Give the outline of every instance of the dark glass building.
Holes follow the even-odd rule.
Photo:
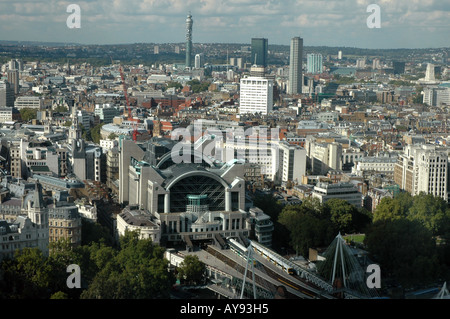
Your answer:
[[[259,66],[263,66],[266,67],[267,65],[268,49],[268,39],[262,38],[252,38],[251,45],[251,65],[255,64]]]
[[[405,71],[405,62],[394,61],[393,64],[394,74],[403,74]]]

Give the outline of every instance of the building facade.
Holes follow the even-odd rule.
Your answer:
[[[393,179],[394,175],[394,169],[397,162],[397,155],[385,155],[387,156],[367,157],[362,157],[355,160],[356,165],[352,169],[352,173],[362,177],[367,178],[371,175],[376,174],[382,174]]]
[[[260,77],[248,77],[241,79],[240,84],[240,114],[253,113],[251,114],[260,113],[266,115],[273,110],[273,82],[272,80]]]
[[[251,64],[254,65],[265,67],[267,67],[268,49],[268,39],[264,38],[252,38],[251,41]]]
[[[323,63],[323,58],[321,54],[311,53],[309,54],[307,54],[307,72],[313,74],[315,74],[322,73]]]
[[[38,109],[38,110],[42,109],[43,105],[43,100],[38,97],[30,96],[18,96],[14,103],[15,108],[19,109],[27,108]]]
[[[342,170],[342,156],[343,152],[341,144],[336,142],[328,143],[319,143],[315,142],[309,143],[309,140],[307,139],[305,146],[310,163],[311,170],[313,175],[324,175],[330,170]]]
[[[313,198],[318,198],[322,204],[326,202],[331,199],[336,198],[344,200],[358,208],[362,207],[363,203],[362,199],[363,197],[362,193],[360,193],[355,185],[351,183],[337,183],[331,184],[320,182],[314,188],[311,194]]]
[[[49,242],[55,242],[62,239],[68,240],[71,245],[76,246],[81,245],[81,235],[82,227],[81,216],[76,205],[68,203],[63,204],[63,205],[59,202],[54,201],[54,203],[50,205],[46,205],[49,213]]]
[[[306,174],[306,151],[304,148],[297,145],[290,144],[287,142],[280,142],[279,146],[280,150],[281,180],[282,182],[286,183],[289,181],[293,182],[296,184],[301,184],[303,176],[307,175]]]
[[[291,39],[290,50],[290,55],[289,78],[289,87],[288,94],[301,94],[303,85],[303,73],[302,69],[303,53],[303,39],[299,37],[295,37]]]
[[[8,81],[0,81],[0,107],[14,107],[14,102],[15,98],[14,89]]]
[[[413,196],[417,195],[422,192],[448,200],[448,183],[449,179],[448,164],[449,149],[445,147],[439,147],[435,145],[409,145],[405,147],[403,154],[400,154],[394,168],[394,181],[402,189],[408,192]]]
[[[136,209],[137,208],[128,206],[123,209],[121,213],[117,215],[116,228],[116,240],[118,240],[120,236],[124,236],[127,231],[138,231],[140,239],[151,239],[153,243],[158,244],[160,243],[161,232],[159,226],[156,222],[154,217],[150,215],[148,211]]]
[[[21,215],[17,216],[13,222],[7,222],[4,217],[0,222],[0,260],[7,258],[13,258],[15,251],[28,247],[34,247],[38,248],[43,252],[44,256],[48,256],[49,252],[49,218],[48,209],[44,206],[44,202],[42,196],[42,190],[40,184],[36,183],[34,192],[31,192],[27,198],[19,204]],[[2,215],[5,215],[4,211],[2,206]]]
[[[194,152],[188,158],[188,162],[175,163],[172,156],[172,152],[167,153],[155,167],[144,160],[145,152],[138,146],[131,141],[123,140],[120,146],[120,163],[119,167],[120,185],[120,202],[125,205],[136,207],[140,210],[148,211],[160,229],[162,243],[185,243],[192,247],[192,241],[212,241],[220,243],[224,243],[224,238],[231,237],[250,236],[251,223],[246,209],[245,180],[243,179],[245,164],[234,161],[226,164],[218,163],[206,157],[200,152]]]

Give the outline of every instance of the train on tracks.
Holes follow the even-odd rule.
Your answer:
[[[296,275],[296,272],[292,265],[292,263],[286,260],[268,248],[263,246],[256,242],[252,241],[249,247],[246,247],[238,242],[238,241],[232,238],[227,238],[229,245],[230,249],[238,255],[244,258],[248,255],[248,250],[251,246],[254,251],[272,263],[277,267],[290,275]]]

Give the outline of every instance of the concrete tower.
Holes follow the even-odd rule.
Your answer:
[[[20,89],[19,82],[19,70],[17,69],[7,70],[7,80],[12,86],[14,90],[15,95],[17,95],[19,92],[19,87]]]
[[[289,94],[302,94],[303,78],[302,70],[303,48],[303,39],[299,37],[295,37],[291,39],[290,52],[290,57],[289,80]]]
[[[75,141],[80,140],[82,137],[82,132],[80,127],[78,121],[77,109],[75,105],[73,106],[72,107],[72,115],[71,113],[72,124],[69,129],[68,143],[72,146],[72,142]]]
[[[425,78],[426,81],[435,81],[435,73],[434,64],[428,63],[427,66]]]
[[[191,68],[192,64],[192,34],[193,20],[191,14],[189,13],[186,20],[186,68]]]

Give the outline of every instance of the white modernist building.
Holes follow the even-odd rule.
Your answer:
[[[19,96],[14,103],[15,108],[20,109],[28,108],[37,109],[42,109],[43,105],[43,100],[38,97],[30,96]]]
[[[313,190],[312,195],[313,198],[318,198],[321,203],[324,203],[330,199],[337,198],[345,200],[351,204],[357,207],[362,207],[362,201],[363,195],[358,191],[357,187],[350,183],[339,183],[329,184],[321,182],[316,185]]]
[[[423,94],[423,103],[432,106],[450,105],[450,87],[438,86],[436,87],[428,87],[424,89]]]
[[[248,77],[241,79],[240,84],[240,114],[251,113],[260,113],[266,115],[273,110],[273,80],[260,77]]]
[[[297,145],[290,144],[287,142],[280,142],[279,146],[280,148],[280,164],[282,165],[281,174],[281,181],[285,182],[291,181],[301,185],[302,178],[306,175],[306,151],[304,148]]]
[[[220,162],[228,162],[237,159],[245,161],[245,162],[259,165],[261,169],[261,172],[267,179],[274,180],[280,165],[278,141],[263,140],[255,140],[251,141],[248,136],[240,138],[241,137],[236,137],[233,139],[220,140],[216,141],[216,149],[222,150],[218,154]]]
[[[307,54],[307,72],[313,74],[322,73],[323,62],[323,58],[321,54],[311,53],[309,54]]]
[[[429,145],[409,145],[404,149],[404,153],[399,155],[398,159],[394,169],[394,181],[403,189],[409,192],[414,196],[422,192],[448,200],[448,160],[450,149],[446,147],[440,147],[428,144]]]

